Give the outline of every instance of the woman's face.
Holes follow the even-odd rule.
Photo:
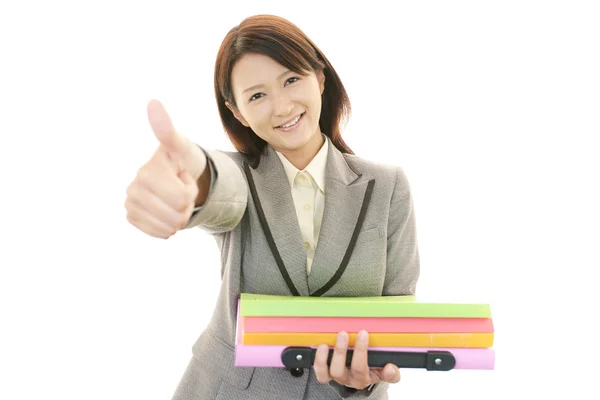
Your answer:
[[[324,76],[321,71],[305,76],[292,72],[269,57],[257,54],[247,54],[237,61],[232,71],[231,81],[233,94],[239,110],[234,110],[228,103],[227,105],[239,121],[278,151],[289,157],[296,158],[313,157],[319,150],[323,142],[319,125],[321,110],[321,95],[324,89]]]

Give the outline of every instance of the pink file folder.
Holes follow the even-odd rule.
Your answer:
[[[244,324],[242,323],[238,305],[238,312],[236,324],[236,333],[235,366],[244,367],[285,367],[281,359],[282,352],[289,346],[273,345],[243,345]],[[433,348],[411,347],[370,347],[369,350],[378,351],[417,352],[438,351],[446,351],[451,353],[455,357],[456,363],[453,369],[488,370],[493,370],[495,362],[495,350],[492,348]]]

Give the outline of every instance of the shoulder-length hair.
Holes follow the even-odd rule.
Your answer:
[[[265,55],[292,71],[302,75],[312,72],[323,71],[325,78],[325,85],[322,97],[322,106],[319,124],[321,131],[330,138],[335,147],[343,153],[354,154],[341,137],[341,128],[349,119],[351,112],[350,100],[342,83],[334,68],[320,50],[296,25],[281,17],[270,15],[257,15],[245,19],[237,26],[230,30],[221,44],[216,60],[214,74],[214,88],[218,109],[222,123],[234,147],[241,153],[245,154],[251,163],[257,166],[259,157],[267,143],[255,134],[252,129],[241,124],[227,107],[226,102],[237,109],[231,86],[231,73],[236,62],[243,56],[250,53]]]

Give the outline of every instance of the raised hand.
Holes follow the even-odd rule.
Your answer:
[[[167,112],[160,102],[152,99],[147,106],[148,118],[152,129],[160,145],[148,162],[139,169],[135,178],[128,187],[125,205],[127,212],[127,220],[134,226],[151,236],[165,239],[171,236],[186,225],[196,204],[206,196],[200,193],[206,185],[200,184],[199,180],[204,174],[207,165],[206,158],[202,150],[187,138],[176,131]]]

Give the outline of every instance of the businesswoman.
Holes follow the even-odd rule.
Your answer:
[[[153,100],[148,105],[149,122],[160,144],[154,155],[139,171],[127,192],[126,206],[128,222],[153,237],[168,238],[179,230],[198,227],[214,237],[221,253],[221,286],[213,317],[192,348],[193,355],[174,394],[173,400],[212,399],[286,400],[358,398],[387,399],[388,385],[400,381],[400,371],[393,364],[377,369],[367,367],[368,332],[360,332],[351,366],[344,365],[349,334],[339,332],[332,362],[327,365],[327,345],[320,345],[312,369],[256,368],[234,367],[235,327],[238,299],[241,292],[297,296],[377,296],[414,294],[419,274],[419,261],[413,205],[406,176],[400,167],[380,164],[356,156],[341,137],[341,126],[350,115],[350,102],[340,78],[324,54],[298,27],[283,18],[267,15],[250,16],[228,32],[218,52],[214,75],[215,96],[223,126],[237,152],[226,152],[204,149],[176,131],[161,103]],[[199,257],[200,268],[218,267],[204,264]]]

